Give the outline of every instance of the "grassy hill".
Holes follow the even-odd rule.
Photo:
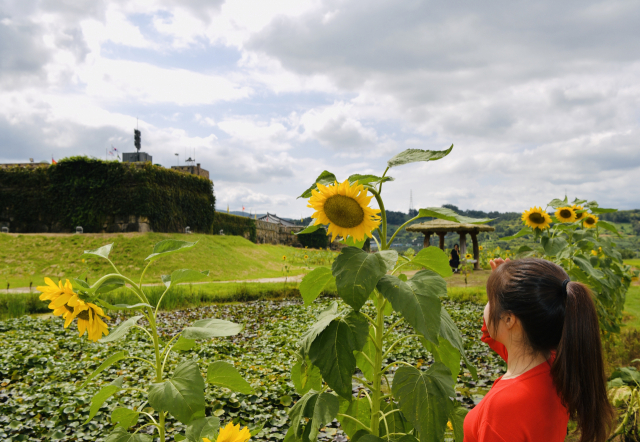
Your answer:
[[[187,268],[210,271],[209,281],[267,278],[283,276],[283,263],[290,265],[289,276],[307,272],[303,258],[306,253],[311,258],[307,261],[311,267],[329,264],[329,256],[333,252],[298,249],[290,247],[270,245],[258,245],[237,236],[167,234],[161,233],[127,233],[116,234],[51,235],[41,234],[26,235],[14,234],[0,234],[0,289],[6,289],[8,283],[12,287],[24,287],[41,285],[44,277],[48,276],[53,279],[78,276],[86,272],[89,283],[111,270],[108,263],[100,258],[83,254],[84,250],[94,249],[110,243],[114,244],[110,257],[122,273],[139,278],[145,264],[144,260],[152,251],[154,244],[164,239],[171,238],[199,242],[194,248],[183,253],[173,255],[152,264],[145,276],[145,282],[160,282],[160,275],[170,273],[172,269]],[[283,256],[288,258],[283,262]]]

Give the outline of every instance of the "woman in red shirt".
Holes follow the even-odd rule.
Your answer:
[[[607,399],[605,379],[597,314],[589,289],[581,283],[571,282],[566,272],[560,266],[545,260],[532,258],[514,261],[498,259],[491,262],[492,272],[487,283],[488,302],[485,308],[482,339],[507,362],[507,372],[495,381],[491,389],[475,408],[468,413],[464,423],[464,442],[564,442],[567,432],[567,423],[570,418],[576,421],[581,434],[580,442],[602,442],[606,440],[613,420],[613,409]]]

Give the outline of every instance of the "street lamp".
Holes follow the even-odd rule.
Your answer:
[[[175,153],[174,155],[178,157],[177,158],[178,164],[177,164],[179,167],[179,153]]]

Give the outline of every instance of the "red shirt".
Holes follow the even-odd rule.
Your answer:
[[[464,442],[564,442],[567,434],[568,414],[559,397],[553,384],[550,372],[551,362],[547,361],[514,378],[502,380],[502,376],[495,381],[491,389],[475,408],[468,413],[464,422]],[[508,357],[506,347],[490,337],[486,324],[482,326],[482,341],[486,343],[506,361]]]

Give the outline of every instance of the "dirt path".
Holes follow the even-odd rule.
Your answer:
[[[208,281],[189,283],[194,285],[211,284],[240,283],[278,283],[291,282],[300,282],[305,275],[303,274],[287,277],[265,278],[245,280],[212,281]],[[22,287],[5,290],[0,291],[0,293],[27,293],[32,292],[37,293],[35,286],[32,288],[26,287]],[[142,285],[146,287],[163,285],[160,283],[148,283]]]

